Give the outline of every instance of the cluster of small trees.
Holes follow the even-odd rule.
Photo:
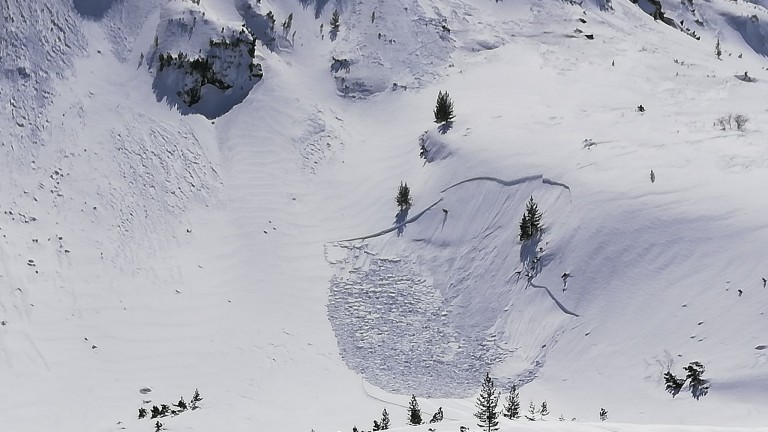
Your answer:
[[[408,419],[407,423],[410,425],[420,425],[424,423],[419,405],[415,395],[412,395],[408,408]],[[435,423],[441,422],[444,417],[442,407],[439,407],[437,411],[434,413],[429,422],[430,424]]]
[[[182,395],[176,404],[162,404],[158,407],[157,405],[153,405],[148,413],[146,408],[142,407],[138,409],[138,418],[143,419],[150,415],[149,419],[156,419],[165,417],[178,415],[188,410],[195,410],[200,408],[199,404],[203,399],[200,395],[198,389],[196,389],[189,403],[186,403]],[[163,425],[158,419],[155,424],[156,432],[162,429]]]
[[[373,421],[373,427],[370,431],[379,431],[388,430],[390,426],[390,419],[389,414],[385,408],[382,412],[381,418]],[[352,432],[360,432],[357,426],[353,426]]]
[[[685,378],[679,378],[673,374],[669,370],[664,374],[665,386],[666,391],[670,393],[673,398],[679,394],[686,382],[688,382],[688,388],[695,400],[697,400],[707,394],[709,390],[709,381],[703,378],[705,368],[699,361],[693,361],[687,366],[683,368],[686,373]]]
[[[516,385],[513,385],[509,393],[506,397],[501,412],[497,411],[500,393],[496,391],[493,380],[487,372],[485,377],[476,403],[477,411],[474,415],[478,420],[478,426],[487,432],[491,432],[499,429],[499,415],[507,418],[511,420],[516,420],[521,417],[520,400]],[[530,421],[542,420],[551,413],[550,412],[546,401],[543,401],[539,407],[532,400],[529,405],[528,413],[523,416]],[[602,407],[599,412],[599,417],[601,421],[607,420],[608,412]],[[562,414],[559,419],[561,421],[566,421]]]
[[[502,392],[496,390],[494,382],[489,373],[486,372],[476,404],[477,410],[474,414],[478,421],[477,425],[486,432],[492,432],[499,429],[499,420],[501,416],[513,420],[517,420],[523,417],[529,421],[544,420],[550,413],[546,400],[538,406],[531,400],[527,413],[523,415],[521,411],[520,398],[517,387],[513,385],[505,398],[501,412],[497,409]],[[425,424],[416,396],[412,395],[407,408],[407,424],[414,426]],[[381,431],[390,429],[390,418],[386,408],[382,412],[381,420],[374,420],[372,431]],[[444,419],[443,407],[439,407],[428,423],[432,424],[440,422]],[[600,421],[606,421],[608,417],[608,411],[604,408],[600,408],[599,417]],[[361,432],[355,425],[351,431],[355,432]],[[561,415],[558,420],[565,422],[565,418]],[[692,362],[691,365],[698,364],[697,362]],[[461,430],[467,430],[463,425]]]
[[[422,413],[415,395],[412,395],[407,411],[407,423],[410,425],[419,425],[423,424]],[[373,420],[373,427],[370,431],[379,431],[388,430],[390,427],[390,418],[386,408],[382,412],[381,419]],[[434,423],[441,422],[444,416],[442,407],[439,407],[437,411],[433,415],[428,423]],[[354,432],[360,432],[356,425],[352,430]]]

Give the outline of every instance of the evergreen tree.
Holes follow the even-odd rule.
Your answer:
[[[138,418],[141,419],[145,418],[147,415],[147,411],[144,407],[138,409]]]
[[[606,421],[607,419],[608,411],[603,408],[601,408],[599,412],[599,417],[601,421]]]
[[[191,410],[195,410],[199,408],[198,403],[202,401],[203,399],[200,395],[198,389],[196,389],[192,398],[190,402],[189,407]]]
[[[721,48],[720,41],[719,37],[718,37],[715,48],[715,53],[717,58],[720,59],[722,54]]]
[[[666,391],[670,393],[674,397],[679,394],[685,382],[685,379],[680,379],[671,373],[671,371],[668,371],[664,374],[665,386]]]
[[[444,417],[443,410],[442,412],[442,407],[439,407],[438,409],[433,415],[429,423],[437,423],[442,421]]]
[[[381,426],[378,420],[374,420],[373,422],[373,426],[372,431],[379,431],[381,430]]]
[[[355,426],[353,426],[352,432],[359,432],[357,427]]]
[[[390,420],[389,415],[386,409],[387,408],[385,408],[382,413],[381,423],[381,430],[388,430],[390,425]]]
[[[338,31],[340,27],[340,15],[338,11],[339,10],[334,10],[330,21],[330,25],[333,31]]]
[[[182,396],[175,406],[179,408],[182,412],[183,411],[187,410],[188,407],[185,401],[184,400]]]
[[[534,201],[532,195],[527,204],[525,213],[520,223],[520,235],[519,237],[520,241],[527,241],[533,237],[541,231],[541,213],[538,209],[537,205]]]
[[[282,25],[285,34],[286,34],[291,31],[290,30],[292,26],[293,17],[293,13],[290,13],[288,17],[284,22]]]
[[[151,409],[151,418],[153,419],[161,416],[161,412],[159,408],[155,405],[153,405]]]
[[[531,421],[535,421],[536,419],[536,413],[537,415],[536,407],[533,401],[530,401],[529,407],[528,414],[525,416],[527,420]]]
[[[396,198],[396,202],[401,211],[406,210],[410,208],[412,204],[412,199],[410,195],[410,190],[409,186],[405,183],[401,182],[400,187],[399,185],[398,192]]]
[[[709,381],[702,378],[705,368],[699,361],[693,361],[695,362],[690,362],[688,366],[683,369],[686,371],[686,378],[688,381],[688,387],[691,392],[693,397],[697,400],[708,393],[709,387]]]
[[[408,411],[408,425],[421,425],[423,421],[422,422],[421,411],[415,396],[413,394],[409,404]]]
[[[495,389],[493,381],[488,372],[484,379],[479,396],[476,402],[476,406],[479,410],[474,414],[478,421],[478,426],[484,429],[488,432],[494,431],[499,429],[498,424],[498,420],[499,414],[497,410],[499,395]]]
[[[455,118],[454,111],[453,103],[447,91],[445,92],[440,91],[437,98],[435,109],[434,108],[435,123],[446,123],[451,121]]]
[[[520,416],[520,407],[519,396],[517,392],[516,385],[513,385],[511,391],[507,396],[505,400],[505,404],[503,408],[502,415],[507,418],[512,419],[518,419]]]
[[[160,432],[162,430],[163,426],[162,422],[156,421],[155,428],[155,432]]]
[[[549,415],[549,413],[546,401],[543,401],[539,412],[542,418],[542,420],[545,416]]]

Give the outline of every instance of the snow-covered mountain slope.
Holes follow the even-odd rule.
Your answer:
[[[756,427],[768,424],[768,297],[766,260],[768,159],[764,142],[768,10],[759,1],[660,2],[666,22],[653,20],[653,1],[587,0],[583,2],[454,0],[329,2],[220,0],[25,2],[0,1],[0,107],[0,378],[0,430],[153,431],[155,420],[137,418],[138,408],[186,400],[199,388],[202,408],[161,419],[166,430],[366,430],[386,406],[396,428],[405,427],[407,400],[415,393],[428,415],[443,406],[447,419],[436,430],[474,429],[474,398],[487,371],[502,390],[518,383],[524,406],[546,400],[553,417],[578,418],[578,422],[525,424],[524,428],[570,430],[728,430],[725,426]],[[678,373],[692,360],[704,363],[712,390],[698,401],[685,391],[673,399],[664,389],[663,372]],[[537,242],[520,243],[518,225],[531,195],[543,213],[544,232]],[[448,131],[435,128],[432,111],[439,90],[450,91],[457,117]],[[398,213],[394,197],[401,180],[412,188],[413,208]],[[187,58],[159,71],[160,53]],[[184,99],[184,91],[199,83],[201,100]],[[341,13],[338,32],[329,25],[334,9]],[[609,411],[609,422],[596,424],[600,407]],[[730,114],[749,117],[739,129]],[[504,421],[502,431],[524,427]]]

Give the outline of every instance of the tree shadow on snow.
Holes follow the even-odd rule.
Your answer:
[[[443,135],[447,133],[453,126],[453,121],[448,121],[438,126],[437,130]]]
[[[336,29],[331,29],[329,33],[329,37],[331,41],[335,41],[337,39],[339,31]]]
[[[528,240],[523,242],[520,249],[520,261],[524,266],[529,282],[540,273],[542,269],[548,265],[552,261],[553,257],[548,254],[544,254],[544,249],[539,247],[541,240],[541,233],[537,233],[535,236]]]
[[[401,210],[396,214],[394,224],[397,228],[396,231],[398,237],[402,235],[404,231],[409,210],[409,207]]]
[[[320,18],[323,11],[326,6],[331,0],[299,0],[299,2],[303,7],[305,9],[312,7],[314,8],[314,14],[316,19]]]

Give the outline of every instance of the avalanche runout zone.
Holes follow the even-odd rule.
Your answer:
[[[365,245],[336,244],[332,246],[347,249],[347,257],[336,264],[338,272],[331,280],[328,308],[329,319],[336,335],[341,355],[350,368],[362,374],[366,380],[385,390],[405,394],[413,393],[423,397],[469,397],[489,365],[501,360],[504,354],[491,338],[481,335],[463,335],[452,324],[442,296],[418,271],[412,261],[405,257],[385,258],[376,256],[367,251]]]

